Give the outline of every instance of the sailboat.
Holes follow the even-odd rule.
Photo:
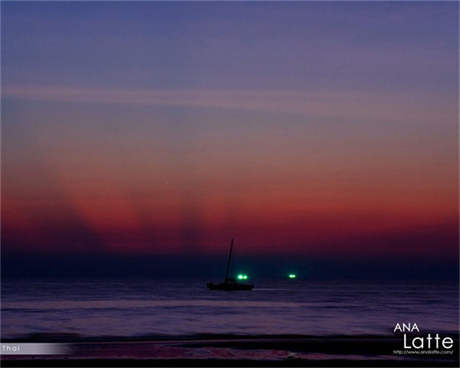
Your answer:
[[[254,287],[254,285],[247,283],[243,283],[237,282],[234,278],[230,278],[229,276],[231,261],[233,247],[234,243],[234,239],[231,240],[229,255],[227,261],[225,280],[221,283],[216,284],[212,282],[207,282],[207,287],[211,290],[223,290],[227,291],[244,290],[252,290]]]

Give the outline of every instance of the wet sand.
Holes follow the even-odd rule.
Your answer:
[[[253,336],[218,335],[200,335],[176,337],[145,336],[136,338],[106,337],[83,338],[77,335],[59,334],[50,335],[40,334],[13,340],[16,342],[42,342],[67,343],[70,349],[69,354],[64,355],[32,356],[2,355],[2,365],[7,366],[458,366],[458,336],[457,336],[452,354],[417,354],[405,355],[395,354],[394,350],[402,350],[402,338],[398,336],[380,336],[372,335],[350,336],[311,336],[289,335]]]

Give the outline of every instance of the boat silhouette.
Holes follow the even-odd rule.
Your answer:
[[[233,247],[234,243],[234,239],[231,240],[229,255],[227,261],[225,280],[221,283],[217,283],[209,282],[208,281],[207,286],[210,290],[222,290],[226,291],[247,290],[253,290],[254,285],[247,283],[243,283],[237,282],[234,278],[230,278],[229,276],[231,261]]]

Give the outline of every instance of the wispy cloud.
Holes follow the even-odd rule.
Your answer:
[[[118,89],[96,88],[78,88],[54,86],[49,87],[23,86],[13,86],[4,89],[3,96],[44,101],[116,104],[131,104],[232,109],[264,112],[269,113],[287,113],[298,114],[308,117],[352,119],[382,120],[390,122],[407,121],[408,119],[435,120],[452,117],[456,107],[449,102],[428,100],[429,104],[426,98],[404,95],[391,95],[356,92],[331,92],[327,91],[311,92],[288,90],[221,90],[199,89]]]

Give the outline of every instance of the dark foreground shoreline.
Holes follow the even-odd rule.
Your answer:
[[[122,359],[95,359],[73,360],[62,359],[48,360],[38,360],[32,359],[21,360],[2,360],[2,366],[7,367],[458,367],[458,363],[453,362],[417,361],[397,361],[375,360],[370,359],[363,361],[334,359],[326,360],[304,360],[300,359],[271,361],[241,360],[215,359],[179,359],[171,360],[167,359],[163,360],[153,359],[144,360]]]
[[[4,339],[2,343],[41,342],[68,344],[71,352],[65,355],[26,356],[22,355],[2,355],[2,365],[11,367],[28,366],[67,366],[71,367],[88,366],[183,366],[204,367],[221,366],[267,367],[284,366],[288,367],[359,366],[393,367],[436,366],[459,367],[458,334],[453,334],[455,342],[452,354],[407,354],[394,352],[403,350],[402,336],[389,335],[319,336],[289,335],[251,336],[225,335],[200,335],[173,337],[169,336],[115,337],[83,337],[67,334],[38,334],[18,339]]]

